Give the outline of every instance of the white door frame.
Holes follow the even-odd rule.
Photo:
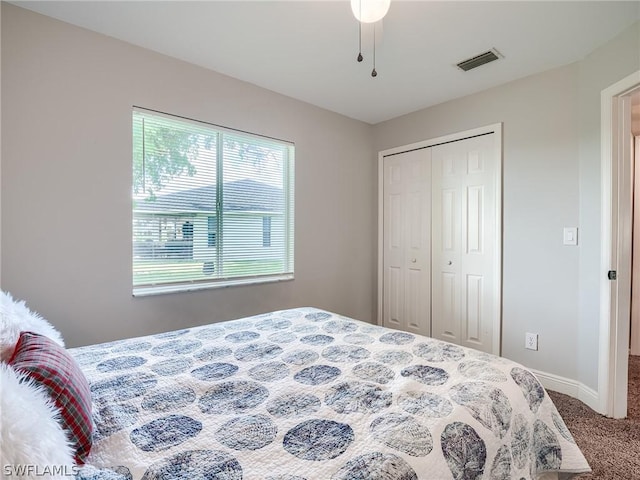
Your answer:
[[[493,133],[496,137],[496,141],[499,146],[499,159],[496,168],[496,235],[494,240],[495,256],[496,288],[494,293],[495,297],[496,313],[493,322],[493,328],[492,351],[499,355],[501,350],[502,276],[502,188],[503,140],[502,135],[503,123],[497,123],[447,135],[385,150],[378,153],[378,294],[377,322],[379,326],[383,324],[383,255],[384,251],[383,242],[384,227],[383,223],[384,203],[383,189],[384,183],[384,157],[417,149],[425,148],[444,143],[456,141],[475,136]]]
[[[640,172],[636,167],[640,162],[640,135],[634,137],[633,163],[634,167],[634,188],[633,227],[633,250],[637,254],[632,260],[632,283],[631,306],[630,343],[630,355],[640,355],[640,315],[638,311],[638,301],[640,301],[640,283],[638,279],[640,276],[636,277],[636,288],[635,293],[636,299],[634,303],[634,295],[633,284],[634,276],[638,274],[633,270],[636,268],[640,259],[640,248],[636,249],[636,245],[640,244],[640,205],[640,190]],[[633,116],[633,103],[632,106],[632,125],[634,121]]]
[[[601,186],[602,190],[600,313],[598,385],[599,412],[611,417],[624,418],[627,412],[628,362],[630,326],[632,227],[633,164],[631,156],[630,93],[640,87],[640,70],[601,91]],[[617,281],[610,281],[606,275],[609,270],[617,270]]]

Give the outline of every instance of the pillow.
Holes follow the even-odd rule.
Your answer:
[[[19,338],[20,332],[29,331],[41,334],[51,339],[64,348],[64,343],[61,335],[51,324],[37,314],[29,310],[23,301],[18,302],[14,300],[10,294],[5,292],[0,292],[0,360],[7,361],[13,353],[14,348]]]
[[[16,469],[29,465],[36,465],[40,467],[56,466],[71,474],[74,464],[74,450],[67,438],[59,420],[59,411],[50,399],[47,391],[24,374],[16,373],[8,364],[0,363],[0,383],[2,390],[0,397],[0,464],[3,469],[3,474],[12,475],[21,478]]]
[[[47,337],[31,332],[23,332],[20,336],[13,355],[9,361],[10,365],[18,372],[26,374],[31,379],[46,389],[51,399],[60,412],[62,426],[75,449],[75,457],[77,464],[83,464],[91,448],[93,426],[91,418],[91,395],[88,383],[79,366],[66,350]]]

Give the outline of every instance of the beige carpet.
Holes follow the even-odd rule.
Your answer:
[[[600,480],[640,480],[640,357],[631,355],[629,367],[629,384],[628,415],[627,419],[615,420],[599,415],[581,402],[571,397],[549,390],[549,394],[593,470],[591,474],[580,475],[574,478],[581,480],[595,479]]]

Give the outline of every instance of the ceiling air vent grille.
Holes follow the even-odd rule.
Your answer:
[[[468,71],[490,62],[497,60],[502,56],[494,49],[488,51],[461,62],[456,65],[463,71]]]

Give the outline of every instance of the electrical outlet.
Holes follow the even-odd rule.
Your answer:
[[[526,333],[525,336],[525,348],[527,349],[534,350],[538,351],[538,334],[534,333]]]

